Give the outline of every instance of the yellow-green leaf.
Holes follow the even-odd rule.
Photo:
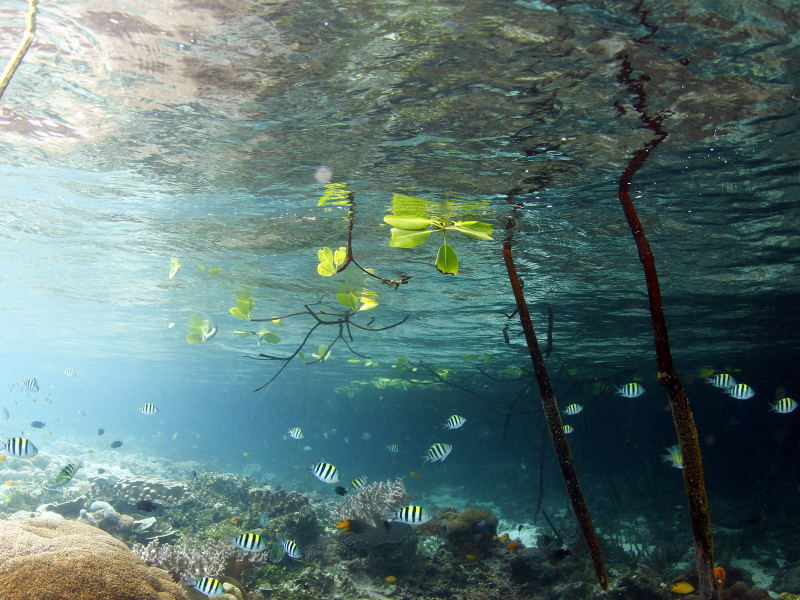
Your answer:
[[[318,251],[318,258],[320,262],[326,262],[333,263],[334,261],[333,253],[330,248],[324,247]]]
[[[486,352],[485,354],[484,352],[484,361],[483,359],[484,364],[488,364],[490,362],[491,358],[491,357],[490,353]]]
[[[348,359],[347,363],[348,362],[353,363],[359,363],[360,361],[360,359]]]
[[[489,223],[474,221],[467,221],[465,222],[457,222],[452,225],[452,229],[460,232],[470,237],[481,240],[492,240],[491,234],[493,233],[493,228]]]
[[[458,259],[455,251],[448,243],[443,243],[437,254],[436,267],[442,273],[455,275],[458,271]]]
[[[340,265],[344,263],[347,257],[347,247],[341,247],[333,254],[333,261],[337,268]]]
[[[199,344],[203,341],[203,337],[201,333],[196,332],[192,332],[187,335],[186,341],[190,344]]]
[[[378,306],[378,302],[373,299],[368,297],[362,296],[360,299],[361,304],[358,308],[357,312],[360,312],[370,310]]]
[[[408,216],[425,217],[428,205],[431,203],[425,199],[399,194],[393,194],[392,210],[395,215],[399,216],[403,215]]]
[[[339,303],[343,306],[350,309],[355,312],[358,307],[358,297],[355,293],[351,292],[342,293],[336,294],[336,298]]]
[[[202,265],[198,264],[197,266],[199,270],[204,271],[205,268],[204,265]]]
[[[387,215],[383,218],[385,222],[395,228],[415,231],[424,229],[434,223],[431,219],[414,217],[398,216]]]
[[[180,260],[176,258],[172,258],[171,261],[171,269],[169,275],[169,279],[172,279],[178,272],[181,266]]]
[[[465,362],[470,362],[478,359],[480,355],[474,354],[464,355],[463,360]]]
[[[391,232],[390,247],[413,248],[425,242],[433,231],[434,230],[408,230],[393,228],[392,227]]]
[[[331,262],[326,261],[320,263],[317,268],[319,274],[326,277],[330,277],[336,273],[336,270]]]
[[[209,269],[208,273],[213,276],[221,272],[221,268],[217,267]]]

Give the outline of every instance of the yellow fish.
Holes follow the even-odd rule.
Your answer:
[[[409,474],[416,479],[420,479],[420,475],[417,473],[413,471]]]
[[[694,591],[696,589],[692,585],[687,582],[681,582],[673,585],[670,589],[671,592],[679,594],[688,594]]]
[[[179,433],[175,433],[172,437],[172,440],[175,440],[177,438],[178,434]]]
[[[388,583],[392,583],[396,581],[396,577],[394,576],[387,576],[384,580]]]
[[[243,455],[244,457],[248,457],[249,459],[250,455],[248,452],[244,452]]]

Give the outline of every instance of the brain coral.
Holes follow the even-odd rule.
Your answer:
[[[101,530],[76,522],[63,520],[27,519],[13,522],[0,522],[0,598],[11,600],[164,600],[186,599],[181,589],[166,572],[145,565],[121,542]]]

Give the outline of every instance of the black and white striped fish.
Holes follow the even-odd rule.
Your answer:
[[[34,393],[39,391],[39,387],[35,378],[26,379],[19,382],[20,388]]]
[[[367,484],[368,476],[360,476],[351,482],[350,487],[351,491],[359,491],[365,488]]]
[[[570,425],[567,424],[562,426],[565,434],[569,434],[573,432],[574,430],[574,428]]]
[[[68,368],[63,370],[64,374],[69,377],[74,377],[76,376],[76,372],[71,368]]]
[[[386,448],[389,452],[394,453],[399,453],[399,446],[396,444],[393,444],[386,446]]]
[[[564,410],[565,415],[575,415],[579,413],[583,410],[583,406],[575,403],[567,406]]]
[[[319,479],[325,483],[336,483],[340,481],[340,476],[336,467],[327,463],[321,462],[311,467],[312,473]]]
[[[211,577],[204,577],[196,578],[189,576],[186,585],[193,586],[196,590],[205,595],[213,597],[220,596],[226,593],[222,583],[218,579]]]
[[[451,430],[457,429],[464,425],[467,419],[461,416],[457,415],[451,415],[444,424],[444,428]]]
[[[54,484],[58,486],[63,485],[69,482],[74,476],[78,469],[83,466],[82,460],[75,463],[71,463],[67,465],[59,471],[55,478]]]
[[[451,444],[435,443],[428,451],[424,462],[431,461],[444,461],[452,450],[453,446]]]
[[[235,545],[236,547],[249,552],[260,552],[266,550],[268,543],[261,535],[243,533],[236,536],[227,536],[226,541]]]
[[[736,385],[734,378],[728,374],[722,373],[709,378],[705,378],[705,382],[711,384],[715,387],[719,388],[726,389],[730,388]]]
[[[732,397],[741,400],[747,400],[751,398],[755,395],[755,391],[751,387],[746,384],[742,384],[740,383],[726,389],[726,393]]]
[[[304,434],[300,428],[293,428],[289,430],[288,435],[292,438],[296,440],[299,440],[304,438]]]
[[[21,437],[14,437],[16,438],[7,439],[0,449],[15,457],[26,458],[30,458],[34,456],[38,453],[38,449],[28,439]]]
[[[141,412],[146,415],[153,415],[159,412],[158,408],[152,403],[146,403],[136,408]]]
[[[281,538],[280,542],[287,556],[293,559],[300,559],[302,556],[302,551],[296,543],[296,542]]]
[[[771,407],[768,412],[773,411],[780,414],[787,414],[793,411],[797,408],[798,404],[794,399],[786,397],[788,398],[783,398],[770,405]]]
[[[615,393],[620,395],[626,398],[635,398],[641,396],[645,391],[644,387],[637,383],[629,383],[622,386],[623,387],[618,387]]]
[[[386,512],[387,521],[393,521],[403,523],[410,525],[419,525],[427,522],[432,518],[426,510],[419,506],[410,505],[398,509],[394,512],[388,511]]]

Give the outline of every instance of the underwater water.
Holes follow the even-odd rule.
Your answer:
[[[197,476],[248,476],[236,485],[294,490],[308,497],[326,528],[334,527],[325,512],[343,499],[307,469],[320,461],[336,465],[343,487],[364,474],[373,482],[402,478],[412,501],[434,514],[446,507],[492,510],[500,527],[530,548],[554,533],[537,510],[539,499],[578,560],[582,546],[553,453],[501,249],[508,239],[560,408],[580,403],[580,413],[562,416],[588,504],[614,577],[647,561],[666,582],[693,563],[683,478],[662,456],[678,442],[666,392],[659,386],[644,273],[617,196],[620,177],[637,151],[655,137],[642,115],[657,119],[666,135],[633,178],[631,193],[656,261],[674,362],[688,394],[701,443],[718,562],[748,585],[800,595],[800,579],[786,576],[800,559],[798,481],[800,412],[770,412],[772,402],[800,396],[800,199],[798,173],[800,3],[788,0],[618,1],[310,1],[39,1],[36,38],[0,98],[0,405],[0,437],[25,437],[39,449],[40,463],[8,454],[0,469],[0,516],[86,493],[99,468],[120,477],[159,477],[197,486]],[[489,240],[448,229],[445,239],[459,257],[457,275],[436,270],[441,231],[414,247],[392,247],[387,215],[490,224]],[[11,59],[24,32],[27,2],[0,0],[0,61]],[[331,277],[318,274],[319,249],[347,246],[350,229],[354,263]],[[724,372],[756,393],[739,401],[704,380]],[[85,463],[67,487],[51,487],[57,469],[80,459]],[[422,462],[434,443],[453,444],[447,460]],[[636,382],[646,390],[639,398],[623,398],[614,387]],[[516,571],[510,581],[532,595],[534,578]],[[451,586],[450,593],[475,598],[477,582]],[[237,510],[215,517],[233,534]],[[451,414],[467,418],[457,430],[442,427]],[[152,416],[135,410],[147,402],[159,408]],[[35,377],[39,391],[23,389]]]

